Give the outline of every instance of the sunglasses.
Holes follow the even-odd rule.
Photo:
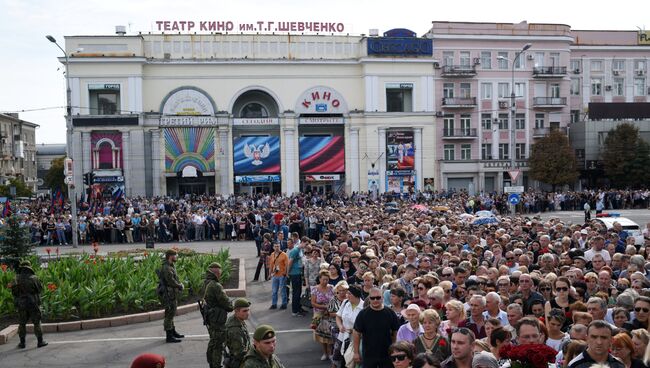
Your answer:
[[[441,275],[444,277],[450,277],[454,274],[448,273],[444,274]]]
[[[383,297],[379,296],[372,296],[368,298],[371,300],[379,300]]]
[[[551,291],[551,288],[540,288],[540,291]]]
[[[516,258],[512,257],[508,257],[505,259],[509,260],[513,260]]]
[[[637,313],[642,311],[642,312],[646,313],[650,312],[650,309],[646,308],[637,307],[633,309],[636,311],[634,312],[638,312]]]
[[[391,355],[391,359],[393,362],[396,361],[404,361],[406,359],[407,355],[405,354],[400,354],[398,355]]]
[[[563,292],[567,291],[570,289],[567,287],[556,287],[556,291]]]
[[[424,290],[427,288],[423,287],[418,287],[418,290]]]

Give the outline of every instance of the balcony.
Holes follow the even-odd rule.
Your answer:
[[[545,66],[539,67],[533,67],[533,78],[548,78],[550,79],[555,78],[561,78],[567,75],[567,67],[561,67],[553,66],[549,67]]]
[[[546,136],[550,134],[551,131],[558,131],[565,135],[569,134],[568,133],[568,129],[565,127],[556,127],[552,128],[534,128],[533,131],[533,138],[541,138]]]
[[[533,97],[533,106],[536,108],[564,108],[567,104],[567,97]]]
[[[461,78],[471,78],[477,75],[475,66],[467,65],[446,65],[442,66],[441,77],[447,77],[454,78],[452,77]]]
[[[475,139],[478,137],[476,128],[468,128],[466,129],[443,129],[443,139],[459,139],[457,140],[466,139]]]
[[[476,101],[476,97],[460,98],[454,98],[446,97],[442,99],[442,106],[445,108],[471,108],[476,107],[477,103]]]

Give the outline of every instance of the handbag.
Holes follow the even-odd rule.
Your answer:
[[[303,294],[301,295],[300,302],[302,306],[308,308],[312,308],[311,301],[311,297],[310,288],[306,288]]]
[[[355,367],[354,356],[353,348],[353,344],[350,342],[347,348],[343,354],[343,356],[345,363],[345,367],[348,368],[353,368]]]
[[[236,237],[237,235],[237,234],[236,230],[233,229],[231,233],[232,238],[233,237]]]

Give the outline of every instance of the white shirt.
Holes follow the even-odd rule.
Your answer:
[[[338,335],[338,339],[343,342],[350,337],[348,330],[353,329],[355,320],[360,312],[364,307],[364,303],[361,299],[359,303],[354,309],[352,305],[349,301],[344,302],[342,306],[338,309],[337,315],[341,318],[345,331],[341,331]]]
[[[509,323],[506,312],[501,309],[496,317],[491,316],[487,310],[483,312],[483,315],[486,320],[490,318],[496,318],[500,320],[502,326],[507,326],[510,324]]]
[[[611,257],[608,251],[601,249],[600,251],[596,251],[592,248],[585,252],[584,253],[584,258],[588,261],[592,261],[594,255],[599,254],[601,254],[604,260],[608,265],[611,261]]]

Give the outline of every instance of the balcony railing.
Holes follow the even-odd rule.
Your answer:
[[[477,130],[474,128],[469,128],[465,129],[443,129],[443,138],[464,138],[466,139],[477,138]]]
[[[485,168],[496,168],[505,169],[511,167],[511,160],[506,160],[500,159],[498,160],[480,160],[481,165]],[[517,159],[515,162],[516,168],[525,168],[529,166],[528,162],[527,160]]]
[[[560,108],[567,105],[567,97],[533,97],[533,106],[538,107],[556,107]]]
[[[558,131],[566,135],[567,133],[567,128],[565,127],[556,127],[552,128],[534,128],[533,131],[533,137],[543,137],[549,135],[551,131]]]
[[[475,107],[477,103],[476,101],[476,97],[460,98],[454,98],[446,97],[442,99],[442,103],[443,107],[452,108],[456,107],[457,108],[471,107]]]
[[[475,67],[471,65],[446,65],[442,67],[441,75],[444,77],[464,77],[462,78],[472,77],[476,76],[477,72]]]
[[[567,67],[549,66],[542,66],[540,67],[533,67],[533,77],[540,78],[559,78],[565,76],[567,73]]]

